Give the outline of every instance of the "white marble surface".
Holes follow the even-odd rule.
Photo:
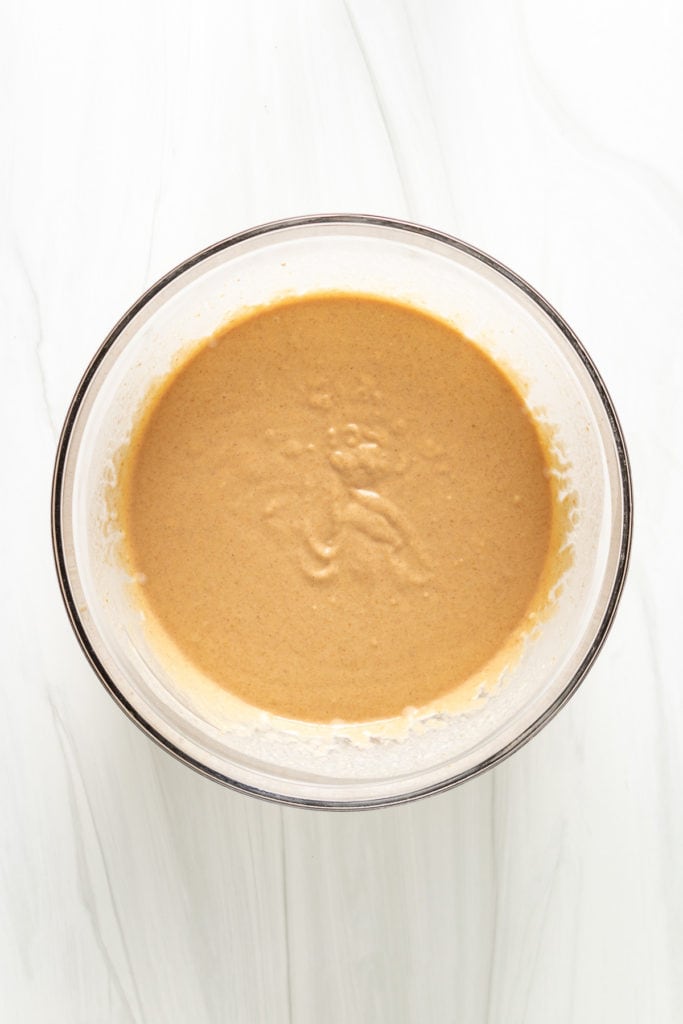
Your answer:
[[[230,1022],[533,1024],[676,1023],[683,1019],[683,676],[680,666],[683,330],[683,8],[674,0],[481,0],[465,3],[442,0],[195,0],[122,0],[117,4],[26,2],[4,4],[0,34],[0,346],[0,409],[3,437],[0,686],[0,1018],[10,1024]],[[620,614],[599,662],[572,702],[540,736],[503,766],[458,790],[411,807],[342,816],[283,809],[224,791],[171,760],[128,722],[94,678],[70,632],[53,572],[48,515],[50,476],[58,429],[81,372],[112,323],[146,286],[181,259],[223,235],[280,216],[324,211],[366,211],[415,219],[457,234],[508,262],[558,306],[588,346],[612,391],[631,448],[637,502],[634,556]]]

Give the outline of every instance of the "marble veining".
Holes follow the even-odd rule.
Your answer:
[[[676,4],[580,0],[569,6],[526,0],[455,4],[440,0],[300,0],[180,4],[125,0],[112,11],[77,0],[53,6],[31,0],[7,9],[1,34],[0,293],[2,364],[3,484],[0,518],[3,539],[0,752],[0,1001],[3,1021],[57,1024],[215,1022],[539,1024],[674,1024],[683,1019],[683,705],[679,648],[683,548],[680,543],[683,256],[682,15]],[[497,769],[456,791],[407,807],[365,814],[316,814],[262,804],[210,785],[156,748],[123,717],[86,665],[63,612],[53,569],[48,520],[50,477],[57,433],[80,375],[109,328],[144,288],[184,257],[223,236],[275,217],[322,211],[364,211],[420,220],[484,247],[532,281],[568,318],[602,370],[622,419],[633,462],[637,519],[632,569],[619,616],[599,662],[571,703],[531,744]]]

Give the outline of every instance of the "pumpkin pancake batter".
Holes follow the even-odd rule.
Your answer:
[[[149,399],[123,462],[120,510],[127,564],[140,580],[147,610],[199,670],[247,703],[290,719],[359,722],[397,716],[408,707],[420,708],[461,684],[500,651],[533,605],[549,555],[554,503],[544,449],[523,400],[501,370],[477,347],[448,324],[408,306],[378,297],[331,293],[291,299],[250,312],[203,343]]]

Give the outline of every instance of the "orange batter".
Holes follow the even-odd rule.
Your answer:
[[[147,608],[190,661],[222,687],[255,706],[295,720],[357,722],[391,717],[447,694],[487,663],[504,645],[534,603],[549,554],[554,505],[544,449],[523,400],[505,375],[481,350],[448,325],[406,305],[375,297],[333,293],[290,299],[252,312],[203,343],[149,400],[123,463],[120,510],[128,565],[142,580]]]

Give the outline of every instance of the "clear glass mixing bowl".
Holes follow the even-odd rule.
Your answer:
[[[150,288],[119,321],[96,354],[75,393],[59,444],[54,475],[52,517],[54,550],[61,589],[74,630],[96,673],[123,710],[156,742],[194,769],[235,789],[291,804],[352,809],[404,802],[458,784],[503,760],[541,729],[577,689],[605,640],[623,587],[630,546],[632,511],[629,467],[623,436],[610,397],[591,359],[564,320],[534,289],[494,259],[451,237],[418,225],[369,216],[311,216],[265,225],[221,241],[183,263]],[[442,718],[401,738],[357,744],[342,736],[332,741],[273,727],[232,729],[189,701],[149,645],[119,564],[113,555],[105,492],[115,476],[116,454],[129,436],[135,415],[151,383],[169,371],[177,354],[211,333],[235,311],[285,295],[332,289],[378,294],[406,300],[451,321],[523,382],[529,408],[545,411],[570,467],[570,484],[578,496],[578,519],[573,531],[574,560],[552,614],[506,679],[475,711]]]

